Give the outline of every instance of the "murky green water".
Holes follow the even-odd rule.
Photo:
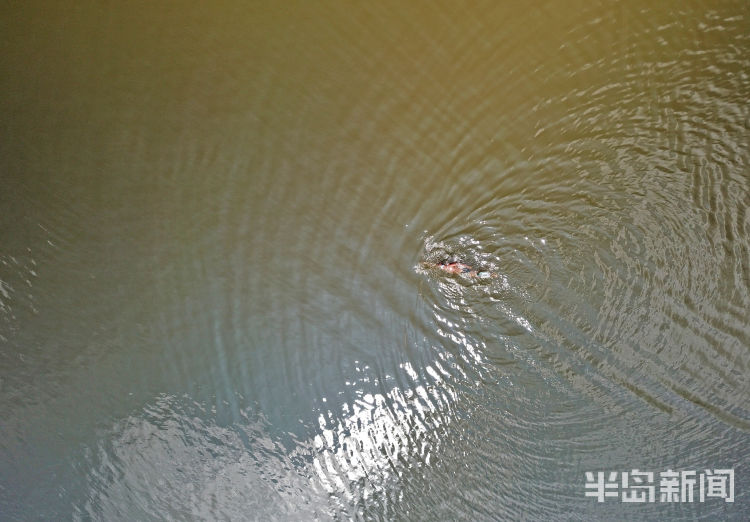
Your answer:
[[[749,519],[750,453],[750,169],[750,3],[640,2],[514,4],[289,2],[243,5],[188,2],[56,5],[36,2],[0,7],[0,442],[0,519],[189,519],[731,519]],[[734,503],[714,497],[692,502],[659,502],[659,472],[734,468]],[[586,472],[627,472],[637,469],[656,473],[656,501],[637,505],[585,496]],[[423,265],[450,255],[499,275],[487,280],[449,274]]]

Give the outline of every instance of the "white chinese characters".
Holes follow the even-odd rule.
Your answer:
[[[691,470],[676,471],[669,469],[658,474],[659,482],[655,483],[655,472],[634,470],[627,472],[586,472],[585,497],[596,497],[598,502],[603,502],[608,498],[619,498],[624,503],[654,503],[658,497],[659,502],[672,503],[693,503],[696,499],[701,503],[711,497],[722,499],[726,502],[734,502],[734,469],[708,469],[698,472]]]

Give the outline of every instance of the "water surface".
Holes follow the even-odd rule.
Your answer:
[[[750,446],[750,239],[750,108],[750,15],[747,2],[636,2],[506,4],[285,2],[278,5],[164,3],[51,5],[34,2],[2,7],[3,50],[0,65],[0,509],[3,519],[695,519],[747,519]],[[584,497],[585,471],[735,469],[735,503],[713,498],[693,503],[630,505]],[[450,254],[499,274],[481,282],[423,267]]]

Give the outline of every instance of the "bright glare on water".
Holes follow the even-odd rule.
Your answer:
[[[374,520],[750,520],[750,63],[749,2],[481,2],[365,2],[324,2],[8,3],[0,9],[0,458],[0,520]],[[661,474],[673,469],[696,496],[668,502]],[[653,501],[623,502],[639,474],[653,472]],[[599,471],[613,496],[594,496]]]

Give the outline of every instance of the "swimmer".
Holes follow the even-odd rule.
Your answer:
[[[477,277],[481,279],[497,278],[498,274],[487,271],[477,271],[471,266],[457,261],[451,258],[447,258],[438,263],[435,264],[436,267],[446,272],[454,274],[464,274],[470,277]]]

